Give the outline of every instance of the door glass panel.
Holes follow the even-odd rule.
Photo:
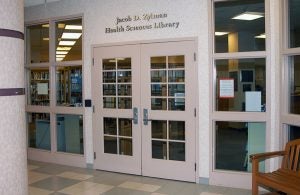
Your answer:
[[[121,155],[128,155],[132,156],[132,121],[131,119],[123,118],[105,118],[103,119],[104,129],[104,153],[118,154]]]
[[[121,84],[123,85],[118,85],[118,95],[125,96],[131,96],[132,94],[132,88],[131,84]]]
[[[152,121],[152,138],[161,139],[167,139],[167,122],[165,121],[161,121],[156,120]]]
[[[117,154],[117,138],[115,137],[104,136],[104,153]]]
[[[169,88],[168,86],[169,92],[169,96],[182,97],[184,97],[185,93],[185,85],[183,84],[169,84]]]
[[[184,74],[184,70],[169,70],[168,73],[168,81],[171,82],[184,82],[185,75]]]
[[[151,57],[151,69],[166,69],[164,70],[151,70],[151,110],[164,110],[181,111],[185,111],[185,83],[184,56],[182,55],[180,56],[153,57]],[[162,64],[168,59],[168,67]],[[164,96],[164,98],[157,98],[154,96]],[[161,61],[163,61],[163,63],[157,63]],[[168,78],[166,81],[166,77]]]
[[[115,83],[116,81],[116,73],[114,72],[103,72],[103,83]]]
[[[184,68],[184,56],[182,55],[178,56],[169,56],[168,59],[168,67],[171,68]]]
[[[151,98],[151,110],[167,110],[167,99],[159,98]]]
[[[116,88],[115,84],[104,84],[103,87],[103,95],[116,95]]]
[[[152,158],[159,159],[170,160],[185,161],[185,121],[170,121],[154,120],[151,122],[152,140]]]
[[[117,135],[117,120],[114,118],[104,118],[104,134],[113,135]]]
[[[116,68],[116,63],[114,59],[104,59],[103,62],[103,70],[115,70]]]
[[[152,141],[152,158],[157,159],[167,159],[167,142],[159,141]]]
[[[131,98],[118,98],[118,108],[121,109],[131,109],[132,107],[132,103]]]
[[[151,71],[151,82],[166,82],[166,71],[164,70],[153,70],[155,71]]]
[[[116,108],[116,98],[114,97],[104,97],[103,100],[103,107],[106,108]]]
[[[151,84],[151,96],[167,96],[167,85],[155,84]]]
[[[131,137],[132,135],[132,120],[130,119],[119,119],[119,135],[122,136],[127,136]]]
[[[120,140],[119,147],[121,148],[119,148],[121,156],[122,155],[127,155],[132,156],[132,139],[123,138],[120,138],[119,142]]]
[[[185,161],[185,143],[174,142],[170,142],[169,145],[169,160],[184,161]]]
[[[132,109],[132,88],[131,58],[112,58],[110,59],[103,59],[103,96],[103,107],[105,108]],[[119,96],[128,96],[126,97],[117,97]],[[114,96],[112,97],[104,97],[106,96]]]
[[[183,121],[169,121],[169,139],[174,140],[185,140],[185,122]]]
[[[169,99],[168,104],[169,110],[178,111],[184,111],[185,109],[185,99],[183,98],[171,98],[173,99]]]
[[[151,69],[165,69],[166,67],[166,58],[165,56],[161,56],[159,57],[151,57]]]
[[[116,60],[118,64],[118,68],[119,70],[122,69],[131,69],[131,58],[117,58]]]

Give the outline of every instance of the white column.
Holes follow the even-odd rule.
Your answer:
[[[25,95],[21,95],[24,88],[24,21],[24,5],[23,0],[1,0],[0,3],[0,83],[0,194],[15,195],[28,194],[27,161],[27,150],[26,141],[27,137],[25,121]],[[14,91],[19,91],[19,94],[15,94]]]

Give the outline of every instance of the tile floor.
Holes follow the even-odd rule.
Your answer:
[[[220,187],[168,180],[145,177],[94,170],[59,165],[32,161],[28,161],[29,189],[29,195],[67,195],[65,194],[74,195],[154,195],[251,195],[251,191],[239,189]]]

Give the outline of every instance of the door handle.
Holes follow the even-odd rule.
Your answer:
[[[143,121],[144,125],[148,125],[148,122],[153,120],[151,119],[149,119],[148,116],[148,109],[143,109]]]
[[[138,109],[139,108],[135,107],[133,109],[133,116],[132,121],[133,119],[133,124],[138,124]]]

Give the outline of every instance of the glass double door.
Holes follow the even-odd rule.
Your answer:
[[[196,122],[195,111],[197,89],[196,70],[196,64],[194,60],[195,42],[191,41],[143,44],[101,47],[94,48],[94,64],[92,74],[92,81],[93,99],[95,110],[93,117],[94,141],[94,149],[96,156],[94,163],[96,169],[148,176],[194,182],[196,178],[195,165],[196,161],[195,144],[195,126]]]

